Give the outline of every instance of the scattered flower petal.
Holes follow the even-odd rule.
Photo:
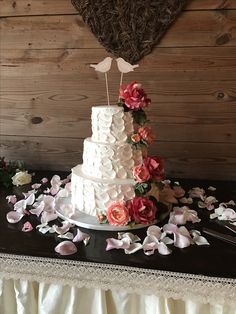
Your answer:
[[[193,203],[193,199],[191,197],[185,198],[187,197],[182,197],[184,198],[179,199],[179,202],[183,204],[188,204],[189,205]]]
[[[66,221],[63,221],[62,223],[62,227],[61,225],[60,227],[55,225],[55,229],[56,233],[60,234],[61,235],[66,233],[71,228],[72,224]]]
[[[24,215],[25,214],[20,213],[16,211],[11,211],[7,213],[6,217],[8,222],[11,223],[16,223],[20,221]]]
[[[29,232],[33,230],[33,227],[31,223],[27,221],[28,222],[25,222],[22,228],[22,231],[25,232]]]
[[[23,195],[26,200],[31,194],[34,194],[38,192],[34,189],[32,190],[31,190],[26,193],[22,192]]]
[[[161,228],[155,225],[148,227],[147,231],[147,235],[150,236],[154,236],[158,239],[160,239],[161,235]]]
[[[208,210],[212,210],[214,209],[214,205],[213,204],[219,201],[214,197],[212,196],[209,196],[205,198],[204,201],[199,201],[198,203],[198,207],[201,208],[207,208]]]
[[[212,186],[209,186],[208,189],[210,191],[216,191],[216,188]]]
[[[164,255],[168,255],[172,253],[172,251],[168,248],[164,242],[159,242],[161,243],[157,244],[157,249],[159,253],[159,254]]]
[[[46,223],[42,223],[44,224],[41,224],[35,227],[37,228],[40,233],[45,234],[52,229],[51,228],[47,223]]]
[[[79,242],[84,241],[87,243],[85,244],[86,246],[90,238],[90,235],[79,230],[81,229],[77,228],[77,233],[75,237],[73,238],[73,242]]]
[[[201,235],[200,231],[196,230],[191,230],[190,233],[193,237],[193,240],[195,244],[200,245],[210,245],[206,238],[202,236]]]
[[[52,213],[44,211],[42,213],[41,219],[41,223],[47,223],[54,220],[58,218],[58,215],[56,213]]]
[[[131,243],[137,242],[141,240],[138,236],[133,234],[129,232],[119,232],[118,235],[118,239],[128,238],[130,240],[130,244]]]
[[[142,244],[140,243],[131,243],[129,247],[130,248],[125,249],[125,254],[132,254],[143,248]]]
[[[64,234],[59,234],[58,237],[60,238],[69,239],[67,240],[72,240],[74,237],[73,233],[69,232],[68,232]]]
[[[60,243],[55,247],[55,252],[59,253],[61,255],[71,255],[76,253],[77,251],[77,249],[74,243],[70,241],[64,241]]]
[[[127,238],[121,239],[123,240],[118,240],[113,238],[109,238],[107,239],[106,240],[107,244],[106,251],[113,249],[128,249],[130,246],[130,240]]]
[[[48,182],[48,178],[45,177],[41,179],[42,184],[46,184]]]
[[[40,188],[42,184],[40,183],[35,183],[31,186],[33,190],[34,189],[39,189]]]
[[[8,203],[15,204],[17,201],[16,195],[9,195],[5,198],[8,200]]]
[[[189,197],[194,198],[200,198],[203,202],[204,200],[205,193],[204,189],[203,189],[199,187],[196,187],[192,188],[189,192]]]

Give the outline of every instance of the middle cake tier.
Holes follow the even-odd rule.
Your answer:
[[[114,179],[118,178],[120,179],[133,178],[133,167],[142,163],[142,154],[141,150],[133,148],[129,143],[110,144],[106,143],[100,143],[93,141],[90,137],[84,140],[83,162],[82,169],[83,173],[89,176],[100,179]]]

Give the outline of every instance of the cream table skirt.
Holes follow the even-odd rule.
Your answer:
[[[0,314],[7,314],[86,314],[185,314],[236,314],[236,280],[232,279],[210,277],[137,268],[113,265],[83,262],[68,260],[31,257],[4,254],[0,254]]]

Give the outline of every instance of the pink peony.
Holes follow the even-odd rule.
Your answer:
[[[157,209],[154,204],[153,201],[146,197],[134,197],[133,199],[128,202],[127,206],[129,210],[132,221],[133,219],[136,223],[147,224],[148,224],[152,222],[155,218]]]
[[[146,126],[142,127],[141,126],[138,130],[138,134],[140,135],[141,139],[142,139],[149,145],[153,142],[154,138],[154,136],[150,127]]]
[[[125,225],[128,223],[129,219],[129,211],[128,209],[123,202],[113,202],[108,208],[106,213],[109,224],[118,226]]]
[[[133,174],[135,179],[139,182],[144,182],[149,180],[150,178],[150,174],[147,168],[144,164],[140,164],[142,165],[138,165],[133,168]]]
[[[147,107],[151,102],[151,101],[147,96],[142,87],[142,85],[136,82],[133,82],[129,84],[125,84],[120,87],[120,96],[124,101],[127,108],[134,110],[138,110]]]
[[[164,170],[163,159],[157,156],[150,157],[148,156],[143,159],[143,163],[147,168],[149,172],[152,177],[158,180],[163,180],[164,176]]]

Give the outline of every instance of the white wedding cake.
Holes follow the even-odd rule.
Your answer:
[[[124,111],[124,108],[117,105],[112,106],[96,106],[92,107],[92,114],[91,118],[92,124],[92,137],[84,139],[83,164],[78,165],[72,169],[71,187],[72,191],[72,203],[75,209],[90,215],[95,216],[101,211],[105,211],[112,202],[119,201],[127,201],[131,199],[135,196],[134,188],[135,182],[133,174],[133,168],[142,163],[142,151],[133,147],[127,140],[134,132],[132,113]]]
[[[160,192],[164,173],[163,160],[158,156],[148,156],[148,146],[153,142],[154,137],[144,109],[150,105],[151,101],[147,96],[141,84],[134,81],[128,84],[120,85],[119,96],[119,104],[110,106],[109,100],[107,106],[92,106],[92,136],[84,140],[83,153],[83,162],[72,169],[71,186],[72,217],[77,221],[85,226],[97,228],[97,224],[109,224],[112,231],[112,226],[120,227],[125,226],[137,227],[154,223],[160,212],[159,208]],[[107,59],[100,63],[96,67],[106,64]]]

